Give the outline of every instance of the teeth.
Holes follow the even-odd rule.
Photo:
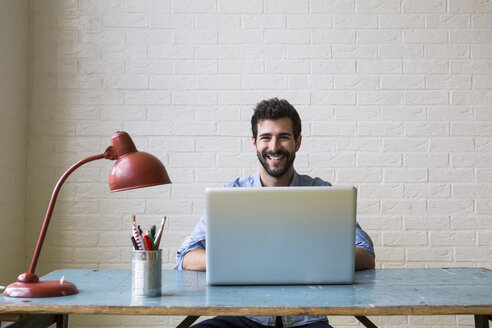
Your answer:
[[[273,160],[279,160],[284,157],[282,156],[271,156],[270,158]]]

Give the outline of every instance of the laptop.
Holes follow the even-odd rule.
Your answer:
[[[354,278],[356,204],[357,192],[354,186],[348,187],[272,187],[254,188],[238,187],[206,189],[207,240],[206,264],[206,274],[208,285],[266,285],[289,284],[351,284]]]

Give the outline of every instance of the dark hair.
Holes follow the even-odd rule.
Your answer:
[[[296,140],[301,133],[301,120],[296,110],[288,101],[284,99],[273,98],[268,100],[264,100],[257,104],[253,115],[251,119],[251,124],[253,136],[256,141],[258,129],[258,124],[264,120],[274,120],[286,117],[290,118],[293,126],[294,139]]]

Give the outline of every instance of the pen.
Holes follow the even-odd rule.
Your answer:
[[[161,222],[161,225],[158,232],[156,237],[155,238],[155,243],[156,249],[158,249],[160,244],[160,242],[164,227],[167,218],[164,216]]]
[[[131,236],[131,240],[134,248],[135,250],[139,250],[139,248],[134,236]]]
[[[150,237],[147,235],[145,235],[143,236],[145,244],[145,249],[148,250],[153,250],[153,249]]]
[[[146,236],[147,236],[149,240],[152,247],[152,250],[156,250],[157,249],[154,243],[152,234],[151,233],[148,229],[145,235]]]
[[[150,228],[150,232],[152,235],[152,240],[155,240],[156,232],[156,225],[152,225],[151,230]]]

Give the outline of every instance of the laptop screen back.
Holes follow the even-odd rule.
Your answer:
[[[265,188],[207,188],[206,194],[207,236],[207,280],[209,284],[223,285],[292,284],[324,284],[353,283],[354,272],[356,197],[356,189],[352,187],[281,187]]]

